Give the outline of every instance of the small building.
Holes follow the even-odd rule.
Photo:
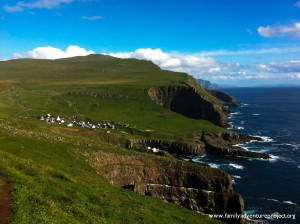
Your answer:
[[[56,119],[56,121],[61,121],[61,118],[58,116]]]
[[[63,124],[66,122],[63,120],[61,120],[60,123]]]
[[[73,125],[74,124],[70,123],[66,126],[69,127],[73,127]]]
[[[44,116],[41,116],[39,120],[45,120]]]

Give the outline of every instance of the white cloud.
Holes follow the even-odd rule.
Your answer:
[[[81,48],[77,46],[70,46],[65,50],[67,51],[63,51],[57,48],[54,48],[50,46],[46,47],[40,47],[36,48],[33,50],[25,52],[19,53],[14,53],[13,56],[14,59],[21,58],[25,58],[44,59],[55,59],[72,57],[79,56],[85,56],[90,54],[94,54],[94,52],[90,50],[88,51],[83,48]]]
[[[253,49],[247,50],[229,51],[225,50],[207,51],[203,51],[193,55],[203,57],[214,56],[219,56],[223,55],[227,56],[238,55],[252,55],[271,54],[291,53],[293,53],[300,52],[300,47],[284,47],[280,48],[273,48]]]
[[[266,78],[260,75],[255,74],[256,68],[252,66],[242,65],[238,63],[223,63],[218,60],[211,57],[206,57],[194,55],[178,54],[180,53],[169,54],[164,52],[160,49],[154,49],[149,48],[145,49],[139,49],[135,51],[131,52],[110,53],[111,56],[122,58],[133,58],[149,60],[161,67],[163,69],[187,73],[197,78],[201,78],[209,80],[213,79],[216,80],[227,80],[240,79],[238,80],[257,78],[257,79]],[[251,75],[247,74],[250,73]]]
[[[163,52],[161,49],[152,49],[149,48],[145,49],[139,49],[133,52],[110,53],[111,56],[122,58],[133,58],[149,60],[161,67],[161,68],[180,72],[186,72],[190,74],[198,75],[200,73],[209,73],[214,72],[213,68],[217,68],[219,64],[218,60],[210,57],[201,57],[190,55],[174,55]]]
[[[300,22],[295,22],[295,23],[287,25],[271,26],[269,25],[265,27],[261,26],[257,29],[258,32],[261,36],[269,38],[272,37],[288,37],[299,38],[300,36]]]
[[[296,74],[291,74],[290,77],[292,79],[299,79],[300,81],[300,73]]]
[[[269,83],[277,81],[279,83],[289,80],[291,83],[300,82],[300,60],[293,60],[285,62],[274,62],[262,64],[247,65],[238,63],[223,63],[215,58],[184,54],[174,53],[168,53],[164,52],[160,49],[155,49],[147,48],[145,49],[140,49],[130,52],[109,53],[108,55],[120,58],[133,58],[149,60],[161,67],[163,69],[187,73],[194,76],[194,77],[213,81],[218,83],[237,84],[258,83],[267,82]],[[94,52],[90,50],[88,51],[77,46],[70,46],[64,51],[58,48],[48,47],[39,47],[33,50],[21,53],[14,53],[12,58],[27,58],[50,59],[54,59],[93,54]]]
[[[210,73],[219,72],[221,71],[221,68],[219,67],[215,67],[217,68],[211,68],[207,71]]]
[[[292,61],[284,62],[272,62],[268,64],[267,65],[268,68],[275,72],[276,72],[283,73],[281,72],[288,73],[290,72],[295,73],[300,73],[300,60],[290,60]]]
[[[7,12],[18,12],[23,11],[26,9],[32,9],[37,8],[41,9],[42,8],[51,9],[56,7],[60,7],[63,4],[69,4],[75,1],[76,0],[37,0],[35,1],[31,1],[27,3],[26,3],[22,1],[17,2],[17,4],[11,6],[7,5],[3,7]]]
[[[82,19],[85,20],[100,20],[105,18],[102,16],[83,16]]]
[[[296,7],[300,8],[300,1],[297,1],[295,4]]]

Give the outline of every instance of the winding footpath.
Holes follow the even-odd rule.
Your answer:
[[[11,188],[8,183],[6,177],[0,175],[0,180],[2,183],[1,189],[0,192],[0,224],[6,224],[8,220],[8,218],[12,215],[13,205],[14,207],[13,201],[13,197],[11,194]]]

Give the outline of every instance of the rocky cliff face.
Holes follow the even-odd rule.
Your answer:
[[[157,87],[149,89],[148,93],[151,99],[163,107],[168,108],[173,111],[181,114],[188,117],[196,119],[203,119],[211,121],[212,123],[223,127],[227,127],[226,116],[223,112],[222,106],[213,103],[208,100],[207,97],[203,96],[196,91],[193,87],[187,86],[165,86],[161,87]]]
[[[237,100],[234,97],[227,94],[223,92],[216,90],[208,90],[210,89],[206,90],[208,92],[213,96],[219,99],[224,102],[224,105],[231,107],[237,107],[241,105],[235,101]]]
[[[127,141],[126,148],[130,149],[135,147],[138,148],[144,148],[148,147],[155,148],[166,151],[172,154],[185,155],[192,155],[201,156],[205,154],[205,146],[203,142],[195,143],[191,144],[180,142],[173,142],[161,140],[147,139],[130,139]]]
[[[149,139],[128,139],[126,146],[128,148],[137,148],[142,149],[147,147],[156,148],[166,151],[172,154],[183,155],[188,155],[201,156],[208,152],[218,155],[227,156],[252,158],[269,159],[271,158],[269,154],[263,153],[254,152],[249,150],[246,150],[240,147],[235,144],[243,144],[251,141],[252,140],[261,141],[263,140],[257,137],[253,137],[239,133],[235,132],[227,131],[229,132],[207,133],[203,133],[193,138],[190,143],[163,141],[165,140]]]
[[[244,211],[244,203],[242,197],[234,192],[232,186],[232,179],[227,173],[221,170],[177,160],[170,160],[154,157],[148,157],[129,155],[117,155],[100,151],[93,152],[91,156],[93,165],[98,171],[103,173],[112,184],[137,192],[141,194],[155,197],[165,201],[179,205],[204,214],[219,214],[232,213],[242,214]],[[241,220],[236,220],[223,220],[229,223],[241,223]]]
[[[253,137],[238,133],[234,132],[221,132],[219,133],[206,133],[202,135],[202,141],[205,143],[206,147],[206,151],[214,154],[226,156],[244,157],[251,158],[269,159],[271,158],[269,154],[250,151],[234,145],[239,144],[243,144],[252,140],[254,140],[261,141],[262,139],[255,137]]]

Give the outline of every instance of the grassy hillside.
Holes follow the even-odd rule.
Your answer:
[[[218,131],[223,129],[214,125],[207,121],[191,119],[161,107],[151,100],[147,93],[148,89],[154,86],[182,85],[186,82],[193,82],[189,76],[183,73],[176,73],[162,70],[151,62],[132,59],[120,59],[99,55],[56,60],[41,60],[23,59],[0,62],[0,174],[7,176],[13,191],[15,205],[14,214],[10,219],[10,223],[166,223],[221,223],[181,207],[166,203],[151,197],[145,196],[111,185],[103,175],[95,170],[91,165],[92,158],[87,155],[94,151],[101,151],[121,155],[130,155],[160,160],[162,164],[165,162],[177,164],[177,160],[169,156],[160,157],[125,149],[115,145],[124,138],[124,133],[117,131],[111,134],[117,138],[114,146],[105,142],[106,138],[105,132],[101,130],[96,131],[103,137],[94,138],[86,129],[77,128],[67,129],[61,125],[51,125],[37,120],[36,116],[48,113],[68,118],[76,116],[84,120],[103,122],[109,122],[113,121],[136,126],[135,131],[126,135],[142,135],[146,133],[154,137],[183,140],[187,137],[202,131]],[[202,93],[215,100],[201,88]],[[101,97],[95,97],[92,93],[100,93]]]
[[[153,156],[128,150],[76,135],[71,131],[67,132],[60,127],[23,120],[16,121],[9,119],[0,119],[0,159],[0,173],[6,175],[12,186],[15,203],[14,214],[9,222],[14,223],[131,223],[219,223],[194,212],[159,200],[148,196],[142,196],[136,193],[113,186],[100,174],[95,171],[89,164],[89,159],[84,155],[97,150],[123,155]],[[162,162],[166,161],[177,161],[171,158],[162,158]]]
[[[161,107],[151,100],[146,91],[154,86],[182,85],[187,82],[194,85],[194,80],[186,74],[162,70],[151,62],[142,60],[130,59],[119,59],[108,56],[98,55],[89,55],[91,56],[56,60],[45,60],[19,59],[0,63],[0,117],[12,117],[25,116],[29,117],[47,113],[69,117],[76,116],[102,122],[114,121],[132,125],[141,130],[151,129],[154,136],[175,138],[203,131],[218,131],[222,129],[213,125],[209,121],[191,119]],[[213,101],[217,100],[200,87],[196,86],[197,90]],[[100,93],[106,97],[93,97],[88,93]]]

